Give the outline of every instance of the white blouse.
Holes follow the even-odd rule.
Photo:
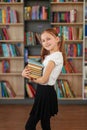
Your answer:
[[[46,67],[47,66],[49,61],[53,61],[55,64],[55,66],[50,75],[48,82],[45,84],[43,85],[54,85],[62,69],[63,65],[63,57],[61,52],[57,51],[58,52],[55,52],[45,57],[44,62],[43,60],[44,69],[43,70],[43,74],[44,74]]]

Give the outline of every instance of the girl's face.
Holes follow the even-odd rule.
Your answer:
[[[58,37],[47,32],[44,32],[41,36],[42,46],[47,50],[51,52],[52,51],[56,51],[58,48],[59,37]]]

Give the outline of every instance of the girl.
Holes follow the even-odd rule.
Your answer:
[[[43,71],[43,75],[39,78],[35,79],[31,79],[31,77],[29,77],[29,73],[32,71],[28,68],[29,69],[25,68],[22,73],[22,76],[30,79],[34,82],[37,83],[37,89],[34,103],[32,109],[30,113],[29,119],[27,121],[25,128],[27,130],[36,130],[36,126],[39,120],[41,120],[41,126],[43,130],[51,130],[50,125],[50,118],[56,114],[57,114],[58,110],[58,104],[56,92],[54,88],[55,83],[60,73],[64,62],[63,61],[64,53],[63,42],[61,42],[59,36],[58,38],[58,33],[53,29],[48,29],[44,31],[43,31],[41,35],[42,47],[41,56],[43,63],[44,67]]]

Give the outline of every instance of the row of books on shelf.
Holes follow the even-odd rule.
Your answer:
[[[23,2],[23,0],[0,0],[0,2]]]
[[[57,27],[54,27],[54,29],[56,29],[59,36],[62,36],[63,34],[64,40],[82,40],[83,38],[83,29],[80,25],[80,27],[76,26],[78,27],[69,26],[71,27],[67,26],[61,26]]]
[[[0,45],[0,57],[3,57],[1,56],[6,57],[10,57],[21,56],[19,49],[19,44],[18,46],[19,42],[18,44],[13,44],[7,43],[9,44],[3,43],[1,44]]]
[[[58,98],[75,98],[76,97],[71,87],[70,84],[68,80],[65,80],[65,79],[58,79],[55,85],[55,90],[56,90],[57,96]],[[27,82],[25,86],[26,95],[25,96],[30,98],[34,98],[36,93],[36,88],[34,88],[34,85],[31,84],[30,82]],[[26,96],[27,95],[27,96]]]
[[[68,80],[62,79],[58,79],[56,83],[56,87],[57,97],[60,98],[75,98],[76,97],[74,93]]]
[[[55,30],[56,28],[58,35],[58,36],[62,36],[63,34],[64,40],[82,40],[83,38],[83,31],[82,27],[72,27],[64,26],[60,26],[58,27],[54,27]],[[26,45],[37,45],[41,44],[41,40],[40,36],[41,34],[36,32],[28,31],[29,32],[25,32],[24,37],[25,41],[24,39]],[[79,44],[76,46],[80,46],[77,48],[80,48],[81,47],[82,49],[82,45]],[[72,44],[71,46],[73,46]]]
[[[13,88],[8,81],[2,81],[1,79],[0,84],[0,97],[7,97],[5,98],[9,97],[7,98],[11,97],[15,97],[16,95],[16,94]]]
[[[81,43],[73,43],[71,44],[65,44],[65,47],[66,55],[70,57],[81,57],[83,54],[83,44]]]
[[[25,40],[24,41],[26,45],[37,45],[41,44],[41,42],[40,33],[28,31],[29,32],[25,32],[24,38]]]
[[[0,40],[9,40],[10,39],[8,33],[7,28],[5,26],[4,28],[0,28]]]
[[[18,19],[18,14],[17,10],[13,9],[9,8],[11,7],[8,7],[4,8],[0,8],[0,23],[4,23],[2,24],[9,23],[18,23],[19,22]]]
[[[2,59],[4,60],[0,60],[0,73],[10,73],[10,59]]]
[[[72,60],[67,60],[66,63],[62,68],[61,74],[62,73],[64,74],[69,73],[76,73],[80,72],[76,69],[75,65],[74,65]]]
[[[80,0],[51,0],[51,2],[78,2]]]
[[[35,5],[33,6],[28,6],[24,7],[24,16],[25,20],[48,20],[49,18],[49,7],[45,6]]]
[[[77,10],[76,9],[72,9],[69,11],[61,11],[55,12],[51,12],[51,22],[57,23],[58,22],[59,22],[62,23],[60,22],[65,23],[72,23],[77,21]]]

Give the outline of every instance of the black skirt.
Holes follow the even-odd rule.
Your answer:
[[[42,85],[38,84],[37,87],[36,94],[34,102],[32,109],[30,113],[32,116],[32,114],[38,118],[40,119],[44,118],[42,119],[48,118],[55,115],[56,113],[57,115],[58,109],[58,103],[56,91],[55,92],[54,86],[44,85]]]

